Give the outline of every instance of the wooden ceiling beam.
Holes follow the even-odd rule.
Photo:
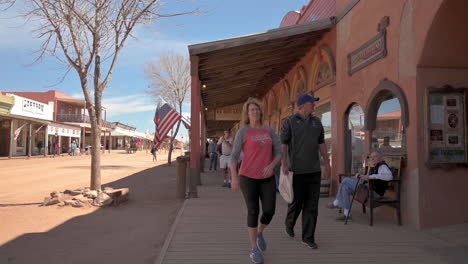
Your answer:
[[[298,42],[288,45],[267,46],[261,45],[257,46],[255,49],[248,51],[245,50],[241,52],[237,52],[237,54],[224,55],[212,54],[204,54],[202,58],[203,58],[203,63],[201,63],[199,68],[207,67],[213,64],[213,59],[219,59],[223,63],[229,64],[236,63],[239,58],[249,59],[252,55],[267,56],[271,51],[284,52],[291,51],[304,46],[308,47],[310,42],[312,43],[316,41],[302,41]]]
[[[238,85],[247,84],[254,85],[263,79],[268,78],[275,76],[284,76],[287,72],[294,64],[294,61],[289,63],[285,64],[278,68],[272,68],[267,71],[263,72],[258,72],[250,74],[245,74],[237,76],[221,76],[211,79],[201,79],[201,82],[208,88],[202,89],[209,91],[212,89],[218,89],[221,87],[224,89],[232,85]]]
[[[207,69],[201,67],[199,70],[199,75],[201,78],[208,77],[211,75],[218,75],[223,71],[227,70],[231,72],[236,71],[243,71],[256,70],[256,69],[268,67],[283,63],[285,61],[290,61],[299,60],[308,51],[301,49],[294,51],[289,51],[289,53],[284,53],[276,55],[272,51],[269,57],[255,57],[255,59],[244,60],[240,57],[238,62],[234,64],[218,64],[217,67],[211,67]]]

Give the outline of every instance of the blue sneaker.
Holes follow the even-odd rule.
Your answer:
[[[258,264],[265,262],[261,252],[258,248],[252,248],[250,255],[250,258],[253,263]]]
[[[261,232],[259,233],[258,233],[256,242],[258,247],[261,251],[265,251],[267,249],[267,245],[262,232]]]

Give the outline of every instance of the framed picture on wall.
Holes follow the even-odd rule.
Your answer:
[[[428,163],[429,167],[437,167],[456,166],[460,165],[464,166],[468,165],[467,139],[466,102],[466,88],[454,88],[450,86],[445,86],[441,88],[429,88],[427,96],[427,110],[428,150]]]

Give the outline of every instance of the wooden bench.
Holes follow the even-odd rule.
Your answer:
[[[397,217],[398,221],[398,225],[402,225],[401,216],[400,198],[401,196],[401,186],[402,184],[401,179],[403,164],[403,157],[399,156],[390,156],[384,158],[385,162],[387,163],[391,170],[393,174],[393,180],[389,181],[389,187],[386,191],[384,196],[379,199],[372,199],[373,192],[368,190],[372,190],[372,185],[375,180],[368,180],[369,188],[365,189],[363,188],[359,191],[366,191],[366,194],[360,193],[356,194],[355,196],[354,202],[358,202],[362,204],[363,213],[366,214],[366,207],[369,207],[370,212],[369,217],[370,215],[369,223],[371,227],[373,224],[373,212],[375,208],[382,206],[389,206],[396,209]],[[340,184],[344,177],[354,177],[354,174],[338,174]],[[369,168],[365,167],[366,175]],[[358,198],[356,197],[367,197],[365,198]]]

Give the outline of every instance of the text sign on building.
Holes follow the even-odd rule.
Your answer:
[[[49,124],[48,127],[48,134],[51,135],[63,136],[72,137],[80,137],[81,135],[81,131],[79,127],[64,126],[64,125],[53,123],[55,124]]]
[[[22,107],[23,111],[29,112],[37,114],[44,115],[44,107],[45,105],[41,103],[26,99],[23,99]]]
[[[350,75],[356,72],[372,63],[377,60],[386,56],[387,55],[386,42],[386,35],[384,31],[372,39],[367,42],[359,48],[348,55],[349,70],[348,71]]]
[[[354,51],[348,54],[348,70],[349,76],[381,58],[385,57],[387,55],[386,38],[386,29],[389,25],[390,21],[389,17],[383,17],[378,26],[378,34],[373,38]]]

